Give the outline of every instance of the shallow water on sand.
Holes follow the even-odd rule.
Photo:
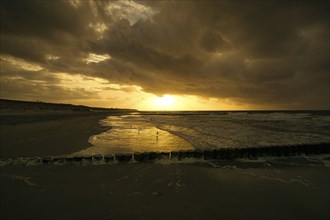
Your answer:
[[[78,152],[74,154],[78,155],[110,154],[119,153],[148,152],[169,152],[177,150],[186,150],[193,149],[190,143],[183,139],[166,131],[157,128],[147,120],[139,115],[126,115],[124,116],[110,116],[106,119],[101,121],[101,124],[105,126],[111,126],[111,129],[97,135],[91,136],[89,140],[94,146]]]

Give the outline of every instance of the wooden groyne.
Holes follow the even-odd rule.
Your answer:
[[[11,164],[16,165],[23,164],[55,164],[74,163],[97,164],[108,164],[120,162],[124,163],[131,162],[149,162],[162,159],[169,160],[182,160],[188,158],[193,158],[203,160],[226,160],[245,159],[256,160],[261,157],[292,157],[302,155],[311,155],[330,154],[330,143],[319,143],[321,144],[301,145],[279,146],[271,146],[255,148],[225,148],[210,150],[179,151],[167,152],[155,152],[133,153],[128,153],[103,155],[75,156],[71,155],[67,156],[32,157],[0,159],[1,165],[7,165]]]

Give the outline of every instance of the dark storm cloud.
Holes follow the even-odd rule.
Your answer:
[[[159,2],[147,1],[128,2],[100,1],[94,2],[82,1],[75,6],[68,1],[6,1],[1,3],[1,54],[19,58],[41,65],[46,72],[58,72],[76,73],[104,78],[113,83],[141,86],[145,91],[157,94],[186,94],[220,98],[228,98],[239,103],[251,104],[263,108],[329,108],[330,93],[329,58],[329,1],[163,1]],[[87,64],[83,61],[89,53],[102,54],[109,54],[111,59],[103,62]],[[99,32],[95,30],[96,24],[103,24],[108,28]],[[58,60],[46,60],[46,54],[58,55]],[[14,71],[6,73],[2,67],[2,74],[19,74]],[[116,11],[110,11],[109,6],[114,6]],[[48,74],[40,74],[41,79]],[[148,15],[148,10],[154,12]]]
[[[45,54],[57,54],[64,58],[68,58],[67,62],[70,63],[72,59],[82,56],[89,51],[89,44],[88,40],[96,36],[90,29],[89,24],[97,22],[103,15],[99,12],[99,5],[103,2],[97,2],[93,4],[86,3],[80,5],[79,9],[73,7],[69,1],[41,1],[37,0],[19,1],[5,1],[1,1],[1,53],[5,54],[9,54],[17,57],[36,62],[46,62]]]

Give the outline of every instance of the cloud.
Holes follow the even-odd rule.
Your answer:
[[[329,22],[330,18],[328,12],[330,8],[328,1],[295,1],[291,2],[273,1],[163,1],[159,2],[147,1],[56,1],[49,2],[31,1],[25,2],[7,1],[1,4],[1,56],[10,56],[41,67],[44,74],[38,74],[41,80],[52,82],[47,76],[57,72],[62,72],[102,78],[111,84],[128,85],[141,87],[143,91],[159,95],[166,94],[193,95],[223,99],[229,99],[237,103],[250,104],[259,108],[330,108]],[[1,68],[2,75],[23,75],[19,70],[13,71],[8,70],[10,63]],[[36,75],[32,70],[24,75]],[[88,98],[88,93],[84,92],[81,97]],[[7,92],[2,89],[7,94],[13,92],[9,87]],[[86,59],[98,61],[86,62]],[[1,84],[8,83],[2,80]]]

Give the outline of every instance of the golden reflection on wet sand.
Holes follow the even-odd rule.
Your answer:
[[[138,115],[131,116],[111,116],[101,122],[102,124],[113,127],[112,128],[100,134],[96,135],[90,137],[89,142],[95,145],[79,152],[74,155],[87,155],[104,154],[102,155],[117,153],[149,152],[168,152],[180,150],[187,150],[194,149],[188,142],[181,138],[166,131],[161,130],[157,128],[149,122]]]

